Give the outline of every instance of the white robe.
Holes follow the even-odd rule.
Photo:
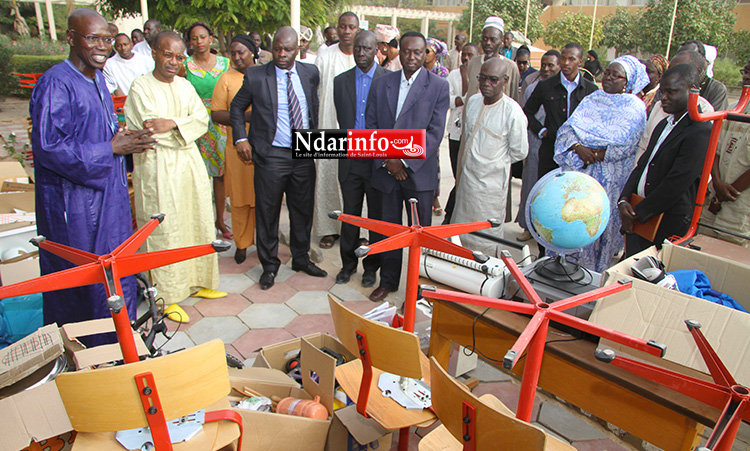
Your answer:
[[[463,134],[465,141],[462,146],[458,163],[456,204],[451,223],[460,223],[486,220],[492,218],[505,219],[506,197],[508,189],[510,165],[525,158],[528,152],[527,121],[525,114],[517,102],[505,95],[497,102],[491,105],[484,105],[484,97],[479,93],[470,97],[465,108],[465,120]],[[499,244],[465,233],[461,238],[463,246],[495,257],[499,252]],[[503,226],[483,231],[499,237],[503,237]]]
[[[154,67],[154,60],[139,53],[133,52],[131,59],[123,59],[118,53],[108,59],[103,70],[109,91],[112,93],[119,88],[126,96],[134,80],[140,76],[153,71]]]
[[[340,234],[340,222],[330,219],[327,214],[331,211],[343,209],[343,202],[338,180],[338,160],[317,159],[316,162],[317,174],[312,235],[319,237],[336,234]],[[320,101],[318,129],[339,129],[333,96],[333,81],[336,76],[354,67],[355,63],[353,55],[346,55],[339,49],[338,42],[323,52],[319,51],[315,63],[320,72],[319,97]]]
[[[191,84],[183,78],[175,77],[172,83],[160,82],[151,73],[138,78],[133,84],[125,104],[125,119],[129,130],[140,130],[144,120],[157,118],[172,119],[178,127],[166,133],[153,135],[159,139],[156,149],[133,155],[134,165],[133,177],[135,213],[138,226],[143,226],[153,213],[166,213],[165,219],[152,233],[146,241],[145,250],[149,252],[211,243],[215,238],[214,220],[211,183],[195,140],[204,134],[208,127],[208,112]],[[152,270],[151,275],[161,297],[170,305],[190,297],[192,287],[216,289],[219,283],[218,258],[215,253]]]

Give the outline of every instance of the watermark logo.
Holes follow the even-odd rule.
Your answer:
[[[348,130],[294,130],[292,148],[294,158],[305,159],[313,158],[320,159],[426,159],[426,134],[424,129],[350,129]]]

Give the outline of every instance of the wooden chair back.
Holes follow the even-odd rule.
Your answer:
[[[60,374],[55,380],[73,428],[81,432],[107,432],[144,427],[148,425],[135,380],[136,375],[147,372],[153,373],[158,394],[167,422],[208,406],[228,396],[230,389],[224,344],[219,339],[162,357],[124,365],[87,371]]]
[[[545,449],[546,437],[544,432],[523,421],[514,417],[512,412],[501,404],[493,408],[470,392],[468,388],[447,373],[439,364],[435,358],[431,356],[431,383],[432,405],[437,417],[448,430],[459,442],[463,443],[464,427],[462,412],[465,401],[474,406],[475,410],[474,435],[475,441],[473,449],[477,450],[498,449],[505,449],[517,451],[537,451]]]
[[[348,309],[329,294],[329,302],[337,337],[350,352],[355,355],[360,355],[356,336],[358,331],[364,334],[368,347],[372,366],[386,372],[406,377],[419,379],[423,377],[420,361],[420,354],[419,339],[415,334],[383,325],[367,319]]]

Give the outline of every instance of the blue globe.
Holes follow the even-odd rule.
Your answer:
[[[589,245],[599,238],[606,228],[610,218],[610,201],[604,188],[591,176],[578,172],[564,172],[559,169],[547,174],[535,184],[530,193],[526,211],[527,223],[533,236],[546,247],[559,253],[567,253],[571,250],[576,250]]]

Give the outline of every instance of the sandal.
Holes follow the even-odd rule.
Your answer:
[[[319,243],[319,247],[324,249],[328,249],[332,248],[335,242],[335,236],[333,235],[329,235],[322,237]]]
[[[222,224],[215,223],[216,228],[221,234],[223,238],[228,239],[233,239],[233,233],[232,233],[227,225],[222,223]]]

